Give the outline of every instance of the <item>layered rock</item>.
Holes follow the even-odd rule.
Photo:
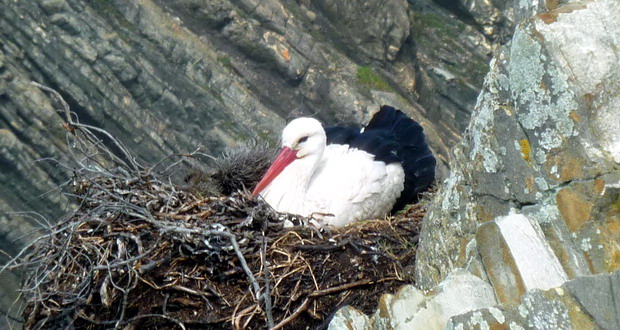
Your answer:
[[[514,304],[497,304],[493,288],[486,282],[464,271],[455,271],[433,290],[426,294],[413,286],[405,286],[394,295],[388,294],[383,296],[375,313],[369,317],[354,308],[347,306],[339,310],[330,324],[329,330],[352,329],[472,329],[476,328],[487,329],[501,328],[518,329],[617,329],[620,325],[620,306],[616,301],[620,291],[620,270],[613,273],[580,277],[548,290],[529,290]]]
[[[606,0],[572,3],[553,11],[540,14],[520,24],[509,47],[502,48],[494,59],[467,135],[454,152],[453,169],[427,219],[417,261],[417,277],[422,287],[429,288],[438,283],[454,268],[470,267],[479,273],[489,273],[489,263],[498,264],[502,255],[519,254],[511,249],[496,251],[510,244],[492,239],[499,237],[509,240],[514,230],[502,230],[501,217],[510,213],[524,214],[533,223],[535,233],[544,239],[557,257],[569,278],[590,274],[614,271],[620,267],[618,258],[619,238],[616,227],[619,220],[615,204],[618,197],[620,142],[618,118],[620,62],[614,49],[620,44],[620,12]],[[514,257],[505,262],[515,270],[519,269]]]
[[[351,307],[346,307],[339,310],[330,324],[331,330],[348,329],[440,329],[447,323],[451,316],[463,314],[470,311],[495,305],[496,300],[491,286],[477,277],[464,272],[454,272],[432,292],[427,294],[410,285],[405,286],[396,293],[383,295],[379,303],[377,311],[370,317]]]
[[[476,326],[493,328],[497,327],[545,329],[549,328],[560,329],[617,329],[620,325],[620,305],[615,301],[620,293],[620,270],[610,274],[602,274],[594,276],[583,276],[565,283],[561,286],[546,290],[533,290],[526,293],[516,305],[505,304],[501,306],[483,308],[452,317],[446,325],[445,329],[455,329],[472,327]]]

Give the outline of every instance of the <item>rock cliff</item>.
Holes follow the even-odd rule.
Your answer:
[[[518,25],[510,45],[501,48],[493,60],[466,136],[454,151],[452,171],[427,219],[417,264],[419,285],[427,289],[442,280],[452,269],[468,266],[480,274],[487,273],[499,292],[506,279],[493,277],[497,261],[511,254],[506,267],[516,268],[520,254],[510,249],[511,241],[518,230],[497,218],[514,213],[524,214],[557,258],[568,278],[613,271],[620,268],[618,257],[617,208],[620,153],[618,92],[620,77],[620,61],[616,50],[620,42],[620,11],[612,7],[612,1],[598,0],[572,3],[534,15]],[[514,283],[523,283],[523,279],[515,272]],[[497,236],[504,237],[504,241],[497,241]]]

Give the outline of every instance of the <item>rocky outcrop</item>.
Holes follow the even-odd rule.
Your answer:
[[[462,272],[452,274],[430,294],[425,294],[413,286],[409,285],[402,287],[395,295],[387,294],[381,297],[377,311],[370,318],[351,307],[347,307],[338,311],[330,325],[330,330],[351,329],[350,324],[353,329],[441,329],[453,315],[463,314],[470,311],[491,306],[496,304],[495,296],[489,284],[470,274]]]
[[[515,9],[517,16],[524,18],[516,27],[511,43],[499,49],[493,60],[466,134],[454,150],[450,172],[424,221],[416,262],[417,287],[431,292],[423,299],[432,301],[436,290],[451,282],[454,272],[466,272],[490,287],[497,302],[459,314],[436,317],[446,321],[434,327],[448,329],[509,327],[514,328],[598,328],[611,329],[620,327],[620,305],[617,301],[620,276],[620,122],[620,55],[620,11],[613,0],[593,0],[558,4],[520,1]],[[400,328],[395,322],[408,315],[408,328],[422,328],[427,322],[421,308],[413,307],[403,312],[397,308],[411,299],[398,297],[387,306],[380,305],[377,313],[390,316],[387,327],[373,316],[363,325],[376,329]],[[346,310],[332,324],[347,324],[354,311]]]
[[[448,276],[436,289],[425,295],[413,286],[405,286],[394,295],[383,295],[376,313],[370,317],[349,306],[343,308],[338,311],[329,326],[329,330],[352,329],[469,329],[479,328],[484,329],[506,328],[514,329],[617,329],[620,325],[620,306],[617,302],[617,298],[620,293],[620,270],[610,274],[580,277],[548,290],[529,290],[514,304],[496,304],[496,297],[490,285],[479,278],[463,271],[456,271]]]
[[[535,290],[525,293],[517,305],[506,304],[501,306],[484,308],[452,317],[446,325],[445,329],[456,329],[476,326],[493,328],[498,327],[547,329],[545,328],[568,329],[617,329],[620,325],[620,306],[616,301],[620,291],[620,271],[614,273],[580,277],[565,283],[561,286],[547,290]]]
[[[492,274],[493,268],[502,264],[511,269],[517,284],[523,282],[515,251],[510,242],[516,231],[501,224],[501,217],[511,213],[523,214],[533,224],[532,232],[541,237],[557,257],[568,277],[614,271],[620,267],[617,255],[620,240],[615,229],[619,220],[615,204],[618,197],[620,144],[618,115],[619,103],[617,92],[620,70],[616,49],[620,43],[619,11],[606,0],[598,0],[593,2],[571,3],[552,11],[539,14],[519,24],[510,46],[502,48],[494,59],[467,135],[455,150],[453,169],[427,219],[418,255],[417,277],[422,287],[429,288],[438,283],[454,268],[471,267],[473,272]],[[499,291],[502,282],[496,282],[495,288]]]
[[[410,32],[410,20],[407,9],[407,3],[401,0],[391,0],[380,2],[372,2],[357,0],[347,0],[343,1],[333,0],[316,1],[316,5],[334,27],[335,36],[352,50],[360,50],[365,58],[381,60],[395,60]],[[368,25],[368,19],[358,19],[362,17],[370,17],[369,15],[382,18]]]

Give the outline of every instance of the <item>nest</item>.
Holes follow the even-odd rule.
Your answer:
[[[74,212],[47,229],[46,233],[28,246],[5,267],[21,270],[24,274],[22,291],[24,327],[37,329],[76,328],[100,329],[107,328],[140,329],[158,328],[203,329],[315,328],[325,326],[337,309],[345,305],[352,305],[368,313],[373,312],[382,293],[395,291],[404,284],[411,283],[420,220],[425,212],[424,203],[415,205],[406,212],[386,220],[364,221],[343,228],[323,230],[302,226],[284,228],[285,219],[297,224],[308,219],[277,213],[265,203],[242,190],[227,196],[207,196],[186,185],[173,183],[169,173],[182,165],[183,161],[172,161],[164,166],[165,171],[139,165],[120,142],[107,135],[119,156],[104,145],[95,128],[78,123],[64,104],[70,148],[79,166],[69,188],[79,206]],[[192,158],[195,154],[182,155],[181,159]]]

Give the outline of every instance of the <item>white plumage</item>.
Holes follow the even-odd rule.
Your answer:
[[[386,216],[403,190],[405,174],[400,163],[386,163],[374,160],[374,154],[344,145],[334,144],[326,145],[326,134],[320,122],[311,118],[297,118],[287,125],[282,134],[282,150],[274,163],[254,191],[255,195],[259,193],[276,211],[290,213],[315,218],[324,225],[342,226],[358,220],[380,218]]]

